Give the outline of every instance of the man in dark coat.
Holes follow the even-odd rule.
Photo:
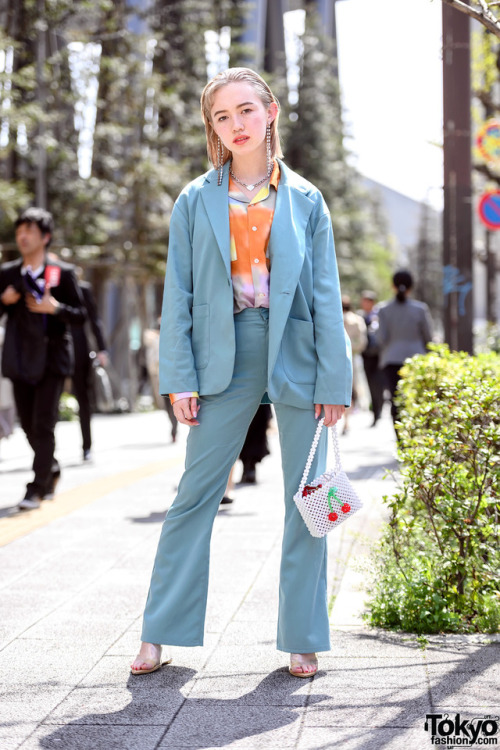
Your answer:
[[[103,326],[99,314],[90,283],[81,279],[82,269],[77,269],[78,283],[87,314],[87,324],[84,326],[76,324],[71,326],[71,330],[73,338],[75,358],[75,369],[73,377],[73,391],[79,405],[79,415],[82,437],[83,461],[91,461],[91,447],[92,443],[91,434],[92,390],[92,366],[90,357],[91,349],[88,333],[85,328],[89,327],[95,343],[97,360],[101,366],[105,367],[108,362]]]
[[[58,405],[65,378],[73,373],[74,359],[70,324],[84,324],[86,314],[72,266],[58,261],[48,261],[47,251],[53,233],[53,219],[49,212],[40,208],[28,208],[15,222],[16,241],[21,257],[0,267],[0,315],[7,314],[6,332],[2,358],[2,371],[4,376],[12,380],[17,412],[23,429],[34,452],[33,470],[35,479],[28,483],[25,495],[19,504],[20,510],[38,508],[42,499],[50,495],[60,474],[60,468],[54,457],[55,441],[55,427],[58,417]]]
[[[378,311],[376,307],[376,294],[371,290],[364,290],[361,294],[361,308],[360,312],[365,322],[367,331],[368,341],[366,347],[362,353],[363,363],[371,398],[371,406],[374,417],[372,426],[375,426],[381,417],[384,401],[384,378],[379,366],[379,349],[376,339],[376,332],[378,329]]]

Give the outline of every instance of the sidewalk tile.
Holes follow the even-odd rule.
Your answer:
[[[329,695],[326,699],[314,706],[308,708],[305,720],[305,726],[333,726],[337,727],[352,726],[354,716],[356,725],[362,727],[410,727],[418,725],[431,709],[429,695],[427,689],[402,688],[388,689],[384,687],[372,688],[351,688],[339,685],[339,689],[334,696]],[[322,685],[318,679],[317,686]]]
[[[37,729],[30,738],[23,743],[20,750],[80,750],[155,750],[165,731],[164,727],[142,725],[138,726],[107,726],[104,732],[102,725],[94,726],[45,724]]]
[[[298,745],[298,750],[343,750],[430,750],[431,746],[428,734],[422,729],[370,727],[360,727],[356,716],[352,715],[353,722],[351,727],[339,729],[335,727],[304,727],[301,733]],[[422,727],[426,717],[422,716]]]
[[[173,725],[169,730],[159,746],[159,750],[164,750],[177,746],[187,749],[212,747],[249,748],[256,750],[260,748],[294,748],[300,726],[300,713],[287,707],[269,706],[264,710],[259,706],[247,706],[241,703],[240,699],[228,700],[228,705],[215,704],[209,700],[192,702],[188,700],[179,713]]]
[[[320,670],[317,676],[322,678],[322,689],[332,695],[336,695],[340,685],[344,689],[351,687],[368,688],[422,688],[427,685],[426,675],[422,655],[417,655],[413,658],[387,658],[383,659],[368,657],[335,658],[326,653],[321,656]]]
[[[290,708],[301,707],[317,699],[311,697],[311,680],[299,680],[289,675],[287,668],[276,669],[269,674],[255,671],[244,671],[227,674],[222,669],[217,672],[204,671],[202,675],[198,677],[189,693],[189,704],[208,701],[213,705],[219,704],[223,706],[232,705],[236,700],[239,706],[289,706]],[[262,665],[256,659],[255,668]],[[322,701],[325,696],[320,697]]]
[[[37,722],[20,720],[16,719],[11,721],[2,722],[0,725],[0,747],[4,750],[17,750],[22,746],[23,750],[27,745],[21,743],[31,736],[37,729]],[[36,748],[38,750],[39,746],[37,743]]]

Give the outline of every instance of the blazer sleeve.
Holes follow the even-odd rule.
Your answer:
[[[59,306],[56,311],[55,316],[65,323],[72,325],[82,325],[85,321],[87,316],[84,301],[77,282],[75,274],[71,268],[66,268],[61,271],[60,285],[51,289],[52,296],[59,302]]]
[[[80,284],[79,287],[82,293],[83,298],[89,322],[97,344],[98,351],[104,351],[107,349],[102,322],[100,318],[95,300],[90,287],[86,285]]]
[[[339,278],[335,250],[331,218],[325,207],[314,226],[312,235],[314,290],[313,313],[316,352],[318,357],[317,376],[313,403],[350,405],[352,394],[352,359],[351,344],[344,326]]]
[[[0,298],[8,284],[6,282],[6,274],[0,268]],[[0,300],[0,319],[7,311],[7,306],[2,303],[1,298]]]
[[[192,346],[192,312],[193,292],[192,269],[192,245],[191,241],[187,197],[182,193],[174,206],[170,223],[169,242],[160,330],[160,395],[190,391],[195,392],[199,391],[199,386]]]
[[[375,333],[375,339],[377,344],[381,349],[386,346],[389,337],[389,333],[387,324],[387,320],[386,311],[385,307],[380,307],[378,315],[378,327]]]

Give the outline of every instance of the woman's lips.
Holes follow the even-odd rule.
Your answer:
[[[237,144],[237,145],[245,142],[249,139],[248,136],[239,136],[233,140],[233,144]]]

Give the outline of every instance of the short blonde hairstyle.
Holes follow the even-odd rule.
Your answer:
[[[205,87],[201,96],[201,106],[202,116],[206,131],[208,157],[214,167],[218,167],[218,158],[217,147],[218,137],[214,130],[211,117],[211,111],[216,92],[225,85],[236,82],[244,82],[252,85],[260,99],[266,109],[274,102],[278,108],[278,113],[270,126],[271,132],[271,157],[282,157],[278,128],[279,110],[280,106],[278,100],[262,77],[252,70],[247,68],[230,68],[217,74]],[[224,164],[232,158],[232,152],[221,143],[222,149],[222,163]]]

